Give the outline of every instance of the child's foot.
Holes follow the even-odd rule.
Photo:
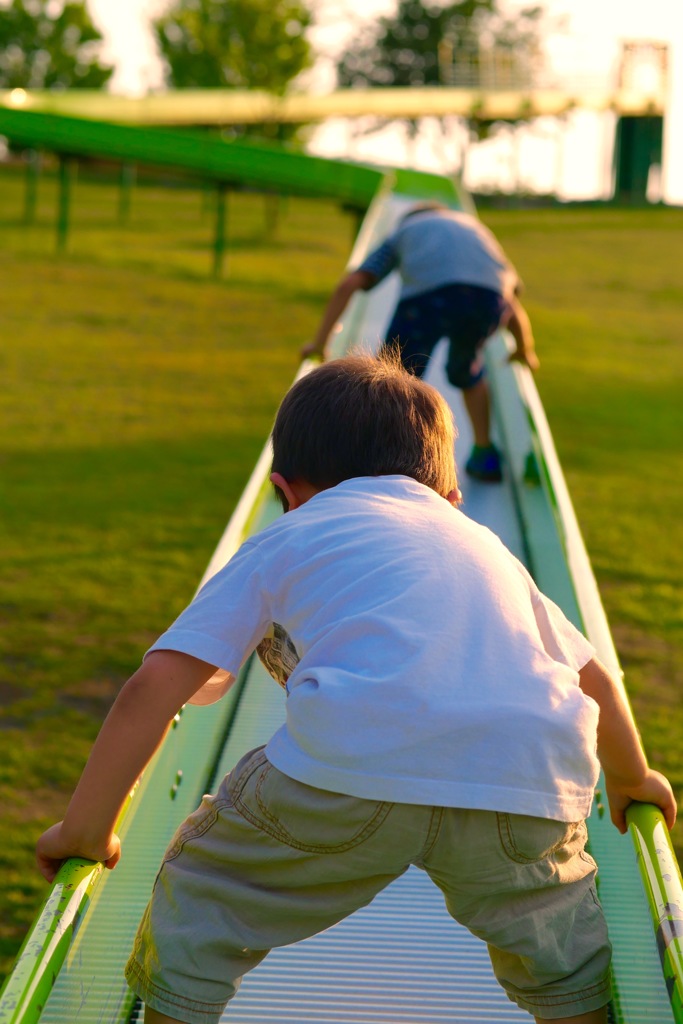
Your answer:
[[[493,444],[485,447],[474,445],[465,467],[468,474],[472,477],[484,482],[500,482],[502,478],[501,461],[500,454]]]

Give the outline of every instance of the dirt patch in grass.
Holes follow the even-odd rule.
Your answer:
[[[14,702],[22,696],[23,692],[18,685],[10,683],[0,680],[0,708],[11,706]]]

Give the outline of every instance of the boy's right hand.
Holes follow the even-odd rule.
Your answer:
[[[540,366],[540,362],[534,348],[527,349],[517,349],[510,354],[509,358],[509,362],[518,362],[528,367],[532,372],[536,372]]]
[[[662,774],[648,767],[645,779],[638,785],[621,786],[611,783],[607,778],[605,786],[610,808],[611,820],[622,834],[627,832],[626,811],[632,802],[650,803],[660,808],[664,816],[668,830],[672,829],[676,821],[677,805],[670,783]]]
[[[53,882],[62,864],[71,857],[80,857],[87,860],[102,861],[107,868],[114,869],[120,858],[120,840],[114,833],[107,842],[99,847],[85,848],[89,844],[70,841],[62,833],[62,821],[52,826],[41,835],[36,846],[36,859],[39,870],[48,882]]]

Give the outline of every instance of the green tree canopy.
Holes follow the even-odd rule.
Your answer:
[[[536,35],[536,23],[541,13],[540,8],[530,8],[517,12],[514,19],[504,17],[499,8],[499,0],[460,0],[454,3],[437,3],[426,0],[399,0],[395,15],[382,17],[367,29],[348,51],[343,54],[337,65],[339,81],[342,86],[406,87],[460,84],[458,72],[464,63],[470,72],[474,70],[487,46],[506,52],[520,71]]]
[[[507,17],[500,9],[500,0],[460,0],[451,3],[435,0],[398,0],[395,14],[381,17],[359,34],[354,43],[337,62],[338,83],[343,87],[424,87],[466,85],[484,88],[521,88],[531,84],[539,53],[538,36],[541,7],[529,7]],[[446,115],[435,119],[440,129],[439,154],[446,163],[453,161],[463,175],[470,141],[495,133],[505,122],[485,122]],[[360,129],[365,133],[378,130],[387,124],[387,118],[377,118]],[[419,135],[419,121],[403,118],[410,138]],[[455,159],[449,159],[446,150],[457,144]],[[460,133],[455,128],[456,121],[460,126]]]
[[[312,20],[310,12],[301,0],[176,0],[170,11],[154,22],[154,26],[160,49],[166,62],[168,83],[177,88],[214,88],[221,87],[264,90],[282,95],[291,80],[312,63],[311,47],[305,33]]]
[[[102,36],[91,21],[83,0],[69,0],[61,5],[53,0],[12,0],[7,6],[0,7],[0,88],[51,89],[83,88],[94,89],[101,88],[111,76],[114,68],[100,63],[98,55]]]
[[[348,87],[405,87],[443,84],[440,69],[440,48],[452,27],[471,24],[483,14],[491,14],[495,0],[467,0],[463,3],[441,7],[418,0],[400,0],[395,15],[380,17],[374,25],[370,25],[353,47],[343,54],[337,66],[340,85]]]
[[[466,62],[470,71],[484,48],[494,46],[512,56],[517,53],[517,63],[524,60],[536,35],[541,8],[533,6],[516,12],[514,18],[504,16],[499,9],[499,0],[460,0],[456,3],[437,3],[426,0],[399,0],[395,14],[381,17],[363,33],[337,63],[340,86],[392,86],[396,87],[450,85],[458,80],[459,65]]]

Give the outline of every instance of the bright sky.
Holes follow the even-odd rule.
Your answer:
[[[622,40],[652,40],[669,42],[671,98],[666,121],[662,194],[668,201],[683,203],[683,6],[676,0],[574,0],[541,0],[551,25],[576,38],[572,51],[583,70],[606,75],[616,62]],[[583,112],[571,116],[562,126],[552,119],[539,120],[532,130],[520,133],[505,132],[499,139],[475,146],[469,154],[467,183],[473,188],[489,185],[514,188],[514,179],[537,189],[556,190],[567,198],[602,195],[608,192],[614,121],[611,117]],[[118,67],[112,85],[116,92],[138,94],[162,85],[162,73],[147,22],[169,5],[167,0],[87,0],[93,17],[107,39],[107,57]],[[353,122],[328,122],[313,136],[312,149],[320,154],[413,164],[424,169],[447,170],[455,165],[461,142],[457,137],[444,143],[435,130],[426,129],[419,141],[408,147],[402,134],[394,129],[382,135],[355,136]],[[334,54],[354,38],[363,21],[394,10],[394,0],[365,0],[361,6],[354,0],[317,0],[318,24],[312,39],[318,49]],[[334,85],[330,60],[322,59],[311,81],[312,87],[323,92]],[[524,5],[520,0],[503,0],[501,5],[512,11]]]

